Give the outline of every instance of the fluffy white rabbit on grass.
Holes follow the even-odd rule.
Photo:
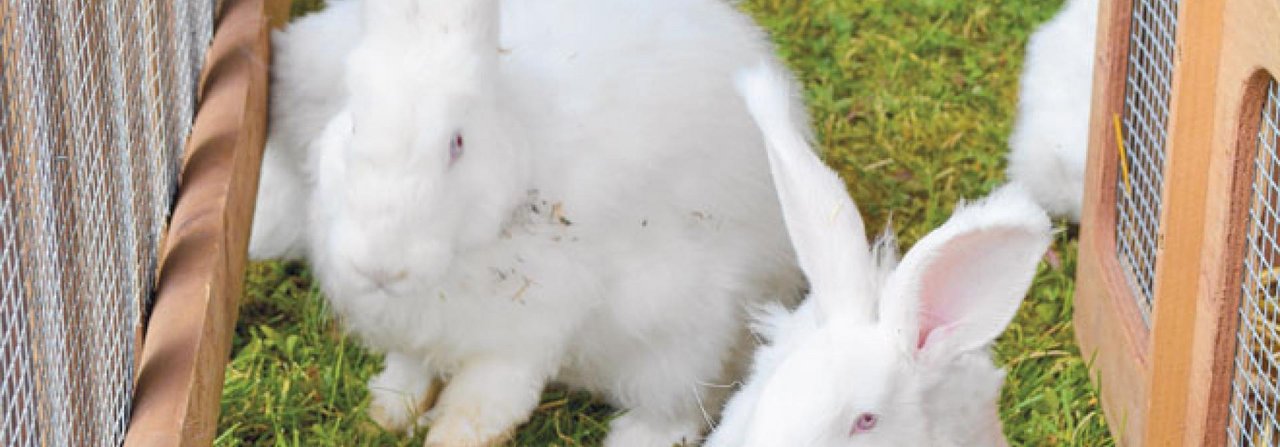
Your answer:
[[[258,258],[305,253],[329,302],[346,329],[386,356],[386,368],[370,381],[371,415],[387,429],[408,429],[434,398],[422,421],[431,425],[426,445],[453,446],[487,445],[504,439],[531,414],[547,381],[593,391],[625,412],[612,421],[606,446],[661,446],[698,441],[723,401],[726,385],[741,376],[751,344],[745,310],[770,302],[795,302],[803,283],[785,232],[761,137],[730,81],[737,67],[773,55],[764,33],[728,3],[715,0],[378,0],[341,4],[310,19],[314,39],[274,66],[278,82],[315,81],[292,89],[293,100],[273,102],[273,117],[291,112],[276,107],[313,108],[270,135],[278,163],[263,169],[294,168],[288,175],[264,176],[254,239]],[[286,210],[272,207],[299,190],[310,199]],[[314,143],[307,143],[315,118],[333,114]],[[327,52],[312,61],[301,55]],[[436,398],[433,384],[446,383]]]
[[[1011,181],[1024,185],[1040,205],[1051,214],[1079,222],[1081,210],[1091,104],[1098,0],[1068,0],[1060,12],[1031,35],[1027,46],[1019,92],[1018,115],[1009,141],[1010,149],[1008,176]]]
[[[738,76],[739,87],[767,142],[769,158],[788,230],[801,267],[811,284],[808,297],[794,312],[777,305],[766,306],[757,328],[768,343],[757,351],[751,376],[726,406],[723,419],[708,440],[707,447],[820,446],[981,446],[1005,444],[996,406],[1004,373],[993,364],[988,348],[1013,317],[1031,283],[1039,260],[1051,241],[1050,221],[1042,210],[1017,185],[1005,186],[979,202],[960,206],[944,225],[925,236],[898,261],[889,235],[873,249],[868,246],[861,218],[842,181],[812,151],[800,125],[791,119],[791,86],[779,70],[763,65]]]

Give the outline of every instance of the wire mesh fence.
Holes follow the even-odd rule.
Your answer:
[[[1175,37],[1179,0],[1134,0],[1133,5],[1123,114],[1121,120],[1124,159],[1126,167],[1117,178],[1117,218],[1116,239],[1117,253],[1145,322],[1149,323],[1153,303],[1156,256],[1160,235],[1161,199],[1167,137],[1167,125],[1174,63]]]
[[[194,114],[200,65],[212,33],[217,0],[0,0],[0,175],[0,437],[0,443],[9,446],[80,446],[121,444],[127,424],[140,324],[153,288],[158,250],[175,190],[182,149]]]
[[[1272,446],[1280,444],[1280,368],[1280,280],[1280,188],[1280,104],[1280,85],[1272,81],[1262,110],[1255,161],[1244,261],[1244,276],[1242,284],[1231,400],[1229,409],[1228,444],[1235,446]]]

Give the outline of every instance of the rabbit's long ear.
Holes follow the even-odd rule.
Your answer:
[[[1038,263],[1051,241],[1051,225],[1046,215],[1019,186],[1005,186],[976,204],[958,207],[954,215],[943,225],[920,240],[905,256],[889,279],[881,301],[881,320],[886,327],[898,333],[907,350],[944,360],[963,352],[983,347],[994,340],[1005,328],[1014,316],[1034,277]]]
[[[851,309],[854,315],[868,322],[874,315],[874,298],[868,291],[874,276],[863,222],[841,179],[818,158],[796,120],[797,113],[791,109],[793,88],[785,72],[766,63],[737,74],[736,85],[764,137],[770,166],[787,228],[800,265],[810,284],[810,299],[816,300],[820,315]]]

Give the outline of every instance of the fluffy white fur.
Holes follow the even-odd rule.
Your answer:
[[[949,221],[920,240],[898,263],[888,236],[874,249],[868,249],[860,216],[839,178],[813,153],[797,124],[789,121],[791,86],[777,70],[765,65],[739,75],[739,86],[765,138],[784,216],[800,265],[814,287],[806,301],[792,313],[777,305],[763,307],[759,331],[768,343],[757,351],[751,376],[725,408],[723,420],[708,440],[708,447],[825,446],[986,446],[1004,444],[996,404],[1004,373],[994,366],[987,348],[1012,318],[1032,280],[1038,261],[1050,242],[1050,221],[1022,188],[1011,184],[975,204],[959,206]],[[873,426],[857,428],[859,418],[874,418]]]
[[[765,37],[747,17],[717,0],[379,0],[364,3],[358,14],[345,2],[306,20],[315,41],[285,49],[275,68],[279,83],[323,73],[324,84],[276,94],[273,117],[307,110],[285,129],[273,130],[271,151],[300,173],[284,188],[264,174],[255,246],[259,257],[298,253],[293,237],[305,237],[305,251],[330,302],[346,327],[373,348],[389,353],[386,369],[371,381],[372,413],[385,427],[409,426],[435,378],[448,382],[425,418],[431,425],[427,445],[479,445],[499,440],[530,415],[546,382],[557,381],[598,393],[626,412],[612,422],[607,446],[660,446],[697,441],[723,401],[724,385],[737,379],[750,346],[744,310],[764,303],[795,301],[803,282],[786,236],[761,137],[730,82],[735,68],[773,55]],[[328,112],[333,116],[309,150],[313,120]],[[305,32],[296,25],[276,39],[282,43]],[[333,35],[352,36],[355,45],[332,42]],[[285,197],[309,190],[310,203]],[[310,217],[305,227],[296,220],[300,208]],[[343,67],[314,67],[345,60]]]
[[[1098,0],[1068,0],[1065,7],[1050,21],[1041,26],[1030,38],[1027,48],[1020,88],[1018,115],[1011,138],[1008,176],[1014,182],[1021,183],[1049,213],[1078,222],[1080,217],[1089,124]]]
[[[307,148],[344,104],[342,85],[344,73],[343,61],[361,36],[358,24],[359,3],[352,0],[328,0],[324,13],[306,15],[273,34],[273,58],[269,133],[263,159],[249,250],[250,257],[256,259],[284,258],[301,260],[306,249],[307,204],[310,198],[309,174],[306,170],[308,153]]]

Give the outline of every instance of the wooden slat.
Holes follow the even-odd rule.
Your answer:
[[[1150,367],[1148,372],[1149,392],[1144,408],[1146,423],[1144,441],[1150,445],[1180,445],[1187,427],[1185,421],[1191,353],[1187,347],[1191,345],[1194,331],[1195,303],[1200,291],[1201,252],[1204,232],[1207,170],[1215,122],[1223,118],[1214,114],[1215,94],[1214,87],[1221,41],[1223,0],[1200,0],[1183,3],[1180,11],[1169,119],[1169,143],[1167,148],[1161,222],[1162,233],[1154,292],[1156,297],[1152,314]]]
[[[1257,130],[1267,82],[1280,73],[1280,12],[1280,4],[1272,0],[1214,0],[1202,5],[1191,2],[1196,8],[1207,8],[1216,3],[1221,9],[1216,16],[1207,16],[1200,20],[1217,22],[1221,41],[1217,52],[1196,51],[1218,66],[1213,81],[1198,87],[1212,93],[1215,103],[1188,119],[1208,128],[1202,138],[1202,157],[1207,158],[1207,181],[1205,192],[1211,198],[1202,209],[1205,217],[1204,246],[1198,257],[1204,260],[1199,273],[1200,278],[1194,303],[1193,332],[1190,351],[1185,440],[1184,445],[1218,446],[1225,444],[1237,324],[1247,226],[1247,212],[1250,203]]]
[[[248,237],[266,125],[269,54],[267,7],[277,0],[226,0],[201,80],[201,101],[186,150],[177,202],[162,251],[160,276],[155,304],[146,331],[132,417],[125,445],[129,446],[209,445],[215,434],[223,377],[241,290]]]
[[[1074,324],[1082,355],[1093,362],[1093,374],[1101,388],[1101,399],[1112,433],[1120,445],[1141,445],[1144,422],[1143,406],[1147,392],[1147,351],[1148,335],[1145,324],[1116,257],[1116,219],[1115,198],[1119,155],[1112,123],[1115,116],[1123,113],[1132,0],[1100,1],[1088,159],[1086,167],[1084,204],[1080,229],[1080,251],[1076,285]]]

